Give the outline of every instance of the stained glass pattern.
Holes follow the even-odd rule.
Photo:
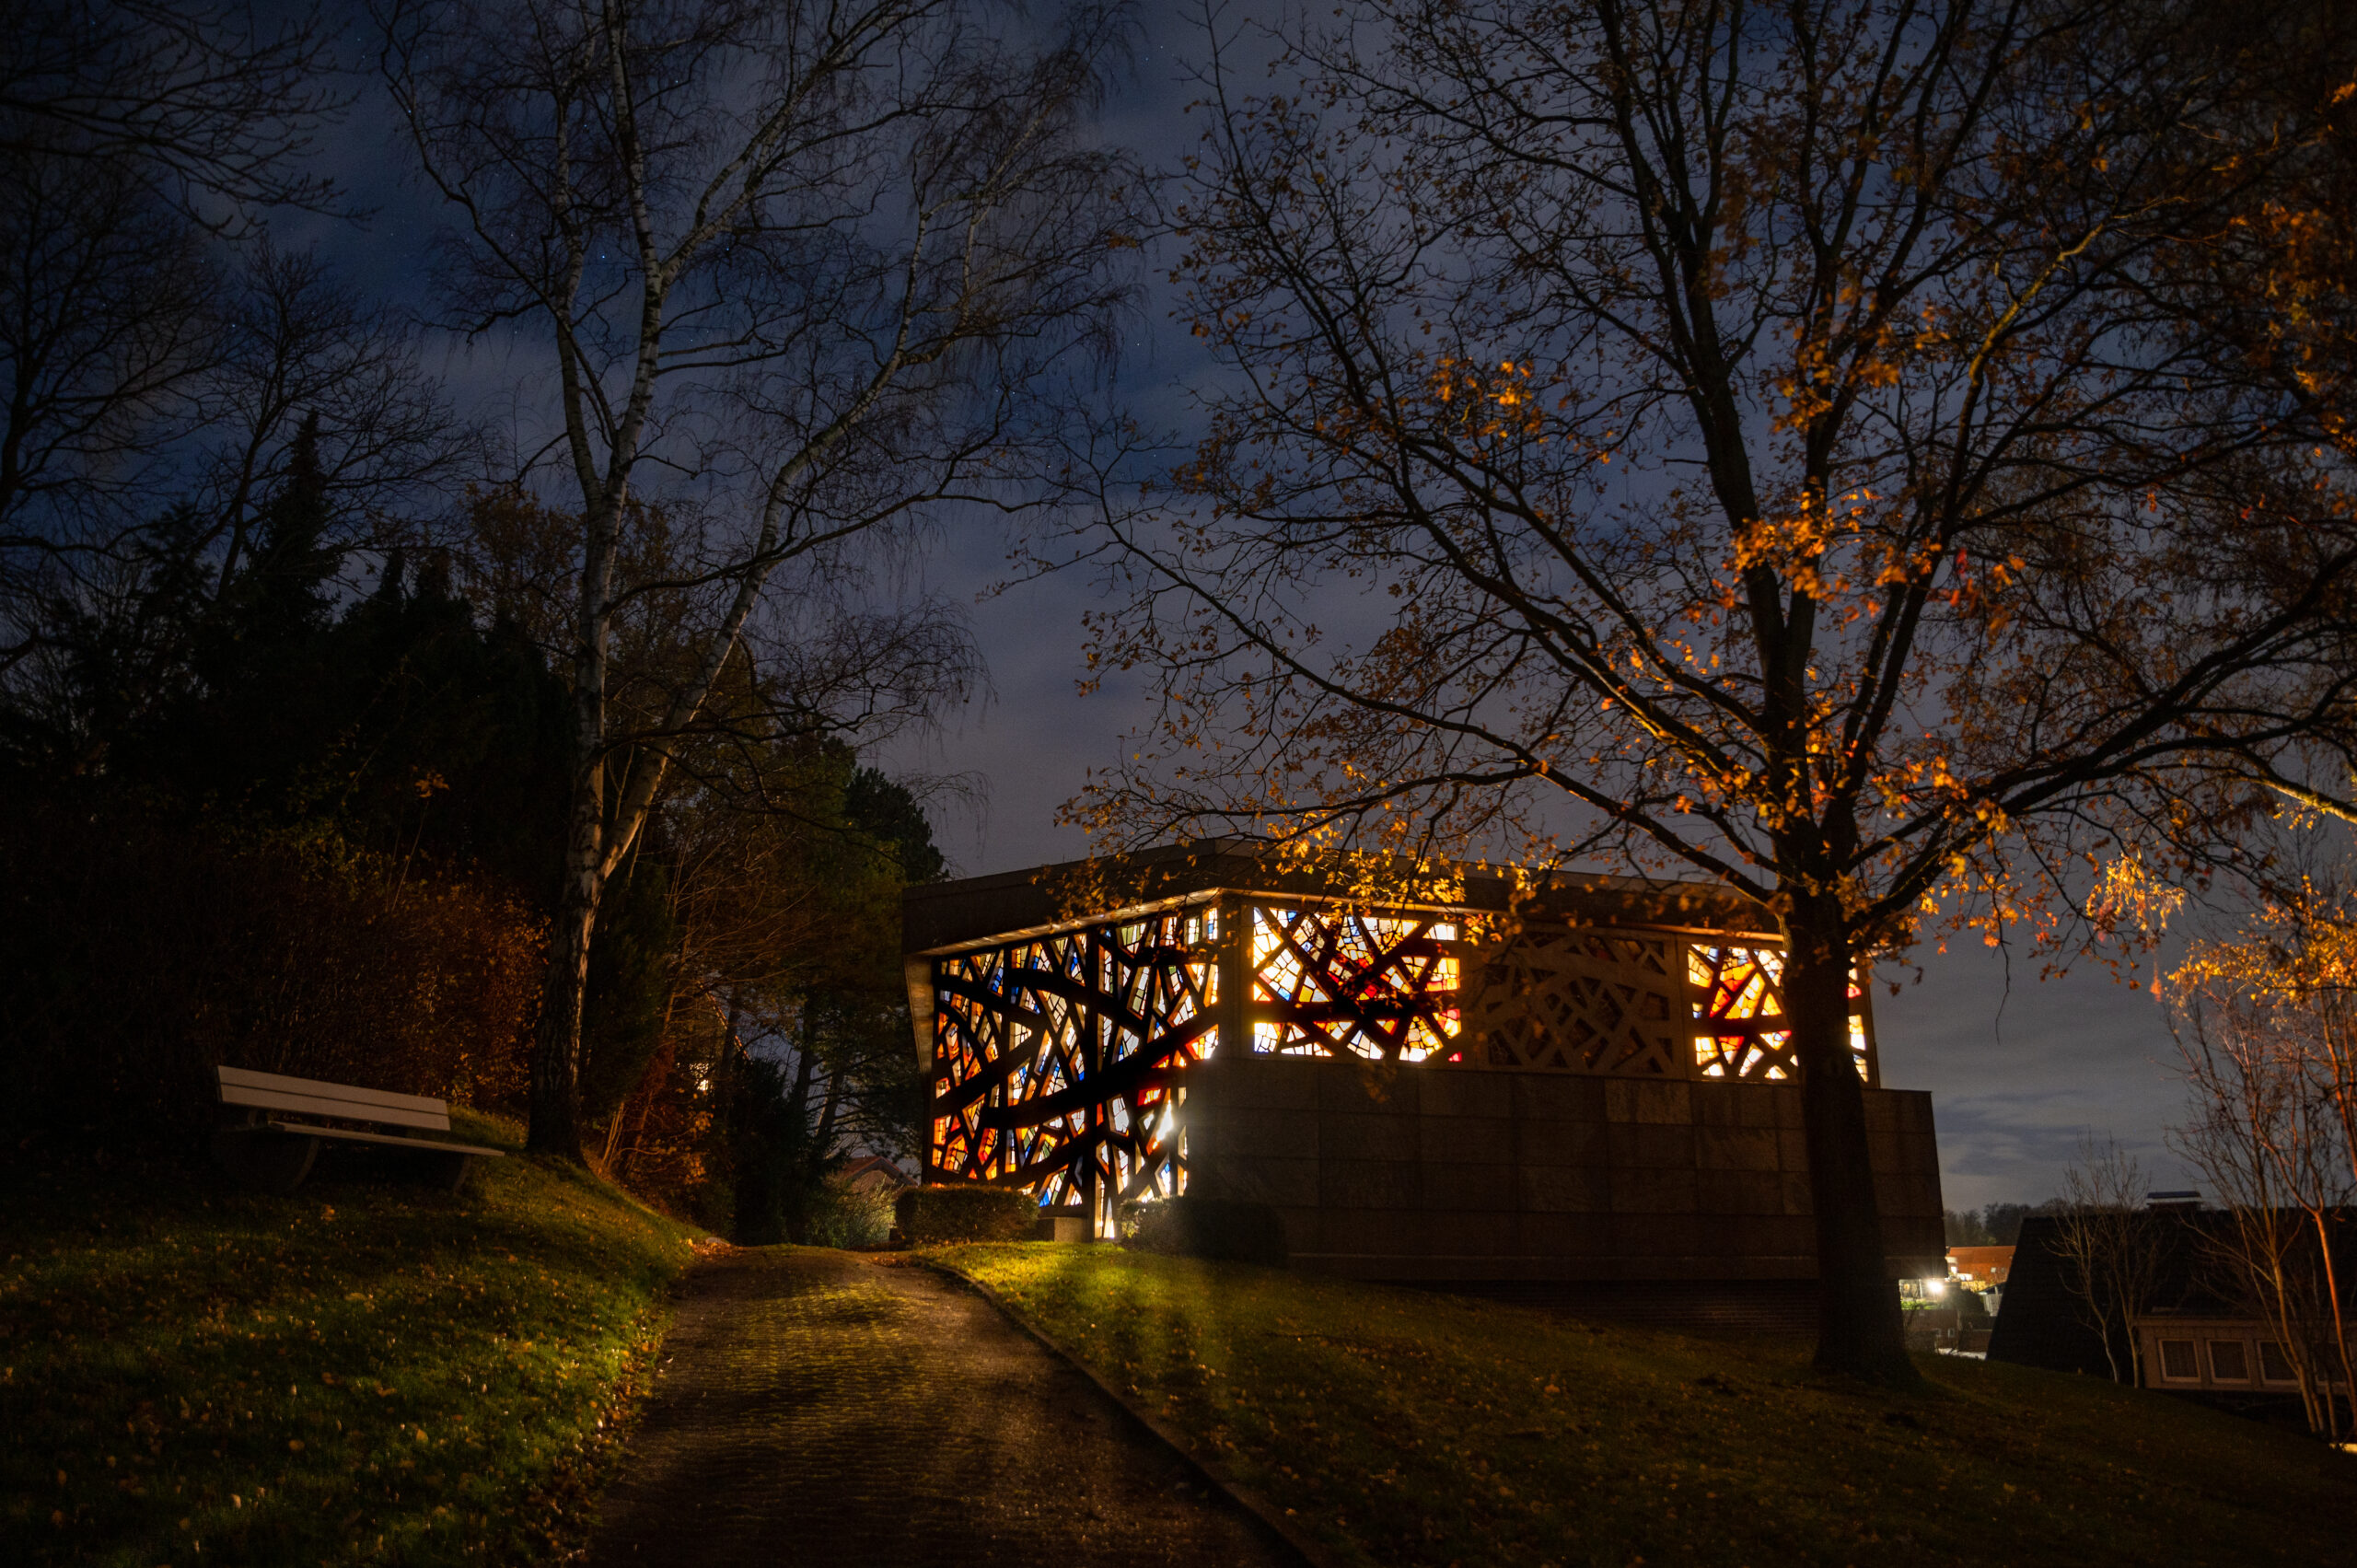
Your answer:
[[[1176,1074],[1215,1048],[1217,912],[1197,908],[939,958],[935,963],[935,1039],[929,1164],[935,1180],[981,1179],[1024,1187],[1049,1207],[1085,1209],[1103,1233],[1126,1199],[1174,1195],[1184,1187],[1184,1139],[1175,1113],[1184,1096]]]
[[[1782,952],[1764,945],[1693,946],[1688,947],[1688,977],[1694,1024],[1693,1060],[1698,1076],[1783,1080],[1798,1076],[1797,1060],[1792,1050],[1782,989]],[[1852,1058],[1862,1079],[1874,1081],[1863,985],[1854,975],[1847,991],[1853,1008],[1849,1020]]]
[[[1505,940],[1448,913],[1313,908],[1230,896],[1234,962],[1245,981],[1234,1020],[1256,1052],[1500,1070],[1629,1077],[1785,1080],[1797,1074],[1782,992],[1782,952],[1774,945],[1657,931],[1526,925]],[[935,1180],[984,1179],[1025,1188],[1048,1207],[1081,1210],[1109,1235],[1123,1201],[1178,1194],[1186,1185],[1183,1070],[1219,1047],[1220,906],[1198,905],[936,958],[931,1169]],[[1862,1079],[1875,1081],[1870,1026],[1863,986],[1852,983],[1851,1048]]]
[[[1460,923],[1445,917],[1255,904],[1249,908],[1250,983],[1248,999],[1254,1052],[1414,1063],[1459,1059]]]

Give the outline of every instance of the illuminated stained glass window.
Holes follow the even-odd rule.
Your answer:
[[[1178,1071],[1215,1049],[1217,912],[1198,908],[949,956],[935,961],[935,1044],[929,1164],[937,1179],[980,1179],[1021,1186],[1052,1207],[1082,1206],[1108,1231],[1122,1201],[1176,1194],[1184,1184],[1184,1136],[1174,1111],[1183,1099]]]
[[[1254,1052],[1415,1063],[1457,1060],[1460,1028],[1459,923],[1441,917],[1254,905],[1250,910],[1250,987],[1248,998]]]
[[[1785,1080],[1798,1076],[1782,992],[1782,951],[1764,945],[1694,945],[1688,947],[1688,979],[1692,1003],[1694,1063],[1700,1076]],[[1853,1007],[1849,1019],[1850,1048],[1860,1078],[1872,1081],[1863,983],[1853,975],[1847,993]]]
[[[1222,933],[1220,907],[1206,903],[936,957],[934,962],[935,1041],[929,1166],[935,1180],[989,1180],[1026,1188],[1046,1206],[1083,1210],[1109,1235],[1123,1201],[1178,1194],[1186,1182],[1185,1069],[1218,1049],[1221,964],[1241,981],[1232,1019],[1252,1052],[1479,1069],[1657,1078],[1792,1079],[1797,1071],[1782,991],[1782,950],[1760,940],[1528,923],[1504,933],[1449,912],[1317,907],[1226,894],[1236,929]],[[1863,987],[1852,981],[1850,1045],[1862,1079],[1874,1082],[1870,1027]]]

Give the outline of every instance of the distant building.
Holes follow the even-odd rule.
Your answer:
[[[2270,1391],[2296,1396],[2297,1377],[2283,1347],[2270,1325],[2254,1317],[2222,1317],[2176,1313],[2138,1317],[2132,1325],[2139,1338],[2144,1386],[2167,1391],[2235,1395]]]
[[[1949,1248],[1946,1252],[1950,1280],[1968,1288],[1980,1290],[2004,1286],[2010,1272],[2014,1248],[2011,1246],[1968,1246]]]
[[[2001,1309],[2005,1286],[2010,1274],[2014,1249],[2011,1246],[1968,1246],[1949,1248],[1946,1254],[1950,1279],[1955,1286],[1978,1294],[1992,1315]]]
[[[2243,1295],[2209,1238],[2232,1219],[2223,1212],[2200,1210],[2176,1194],[2138,1216],[2157,1262],[2154,1294],[2125,1327],[2135,1342],[2142,1386],[2239,1410],[2288,1414],[2296,1404],[2297,1381],[2277,1333]],[[2126,1371],[2126,1342],[2116,1329],[2110,1357],[2086,1303],[2074,1292],[2069,1266],[2058,1246],[2061,1218],[2043,1214],[2025,1219],[2008,1279],[2003,1311],[1996,1318],[1989,1347],[1990,1359],[2107,1377],[2116,1357]]]
[[[1438,1284],[1550,1304],[1651,1312],[1765,1326],[1812,1321],[1816,1256],[1801,1098],[1781,998],[1782,945],[1752,908],[1716,886],[1601,877],[1554,877],[1537,889],[1484,867],[1446,868],[1416,893],[1373,899],[1245,848],[1213,844],[908,889],[903,945],[919,1060],[932,1085],[926,1180],[1017,1183],[1099,1237],[1113,1233],[1123,1203],[1188,1192],[1272,1207],[1297,1267],[1350,1277]],[[1882,1087],[1869,997],[1853,985],[1852,1028],[1893,1277],[1945,1274],[1938,1164],[1930,1096]]]
[[[886,1156],[873,1156],[862,1159],[844,1167],[835,1179],[839,1185],[856,1191],[889,1194],[917,1184],[897,1162]]]

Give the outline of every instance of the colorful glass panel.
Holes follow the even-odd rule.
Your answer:
[[[1216,912],[1184,910],[938,958],[935,964],[935,1043],[929,1165],[935,1179],[980,1179],[1023,1187],[1049,1208],[1082,1207],[1107,1234],[1122,1201],[1177,1194],[1185,1180],[1183,1135],[1174,1111],[1184,1097],[1175,1073],[1215,1048]]]
[[[1799,1075],[1782,992],[1782,951],[1768,945],[1690,945],[1686,952],[1693,1025],[1693,1063],[1699,1076],[1787,1080]],[[1853,1007],[1849,1019],[1849,1040],[1853,1063],[1861,1078],[1872,1083],[1871,1056],[1861,981],[1853,975],[1847,993]]]
[[[1782,989],[1782,950],[1759,941],[1698,941],[1669,932],[1524,923],[1501,940],[1476,923],[1442,913],[1319,908],[1239,899],[1229,955],[1246,982],[1236,1010],[1250,1051],[1441,1066],[1620,1076],[1788,1080],[1797,1074]],[[1183,1069],[1216,1050],[1221,935],[1217,907],[1202,905],[941,957],[935,961],[935,1043],[929,1165],[935,1179],[981,1179],[1023,1187],[1048,1207],[1081,1210],[1109,1235],[1124,1201],[1177,1195],[1186,1186]],[[1861,1077],[1873,1083],[1871,1031],[1863,985],[1852,981],[1849,1043]]]
[[[1250,985],[1248,999],[1254,1052],[1418,1063],[1459,1059],[1460,929],[1457,920],[1434,916],[1255,905],[1249,910]]]

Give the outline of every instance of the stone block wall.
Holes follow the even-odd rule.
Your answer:
[[[1815,1244],[1798,1086],[1785,1083],[1648,1081],[1225,1054],[1190,1068],[1185,1077],[1190,1192],[1271,1204],[1283,1219],[1295,1266],[1350,1277],[1399,1281],[1736,1281],[1814,1279]],[[1877,1186],[1894,1273],[1906,1278],[1945,1272],[1941,1193],[1930,1096],[1920,1091],[1865,1090]]]

